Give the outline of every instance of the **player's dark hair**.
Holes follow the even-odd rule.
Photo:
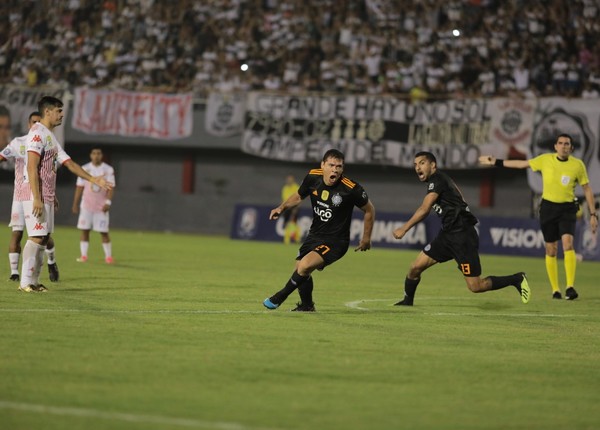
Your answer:
[[[41,114],[42,118],[44,115],[44,110],[48,108],[54,108],[58,107],[59,108],[63,107],[63,102],[59,99],[55,97],[51,96],[44,96],[39,100],[38,105],[38,110]]]
[[[42,116],[40,112],[39,111],[35,111],[31,113],[30,114],[28,118],[28,121],[31,121],[32,117],[36,116],[40,116],[40,117]]]
[[[330,158],[338,159],[343,161],[346,159],[345,158],[344,154],[340,151],[336,149],[328,149],[330,150],[326,151],[323,157],[322,161],[324,162]]]
[[[437,166],[437,162],[436,158],[433,153],[426,151],[422,151],[415,154],[415,158],[423,156],[424,157],[430,162],[432,162],[436,164]]]
[[[562,137],[570,139],[569,140],[571,145],[573,145],[573,139],[570,134],[565,133],[561,133],[563,134],[558,135],[557,140]]]

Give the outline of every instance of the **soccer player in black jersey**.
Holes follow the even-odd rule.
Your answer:
[[[415,155],[414,167],[420,181],[427,183],[427,193],[421,205],[407,222],[393,232],[395,238],[400,239],[414,226],[427,217],[432,209],[441,217],[442,227],[437,236],[419,254],[410,267],[405,280],[405,290],[404,299],[394,305],[412,306],[415,293],[423,272],[436,263],[441,263],[454,259],[464,276],[468,288],[476,293],[499,289],[512,285],[518,290],[523,303],[528,303],[531,294],[525,273],[521,272],[506,276],[489,276],[481,279],[481,265],[478,251],[479,245],[479,237],[475,227],[478,222],[477,218],[472,214],[459,189],[449,176],[438,170],[435,156],[429,152],[420,152]]]
[[[313,286],[312,272],[316,269],[320,270],[343,257],[349,246],[352,213],[355,206],[364,212],[364,223],[363,234],[359,244],[355,251],[366,251],[371,248],[371,236],[375,215],[375,209],[363,187],[356,182],[344,176],[344,154],[332,148],[324,154],[320,169],[313,169],[307,174],[297,192],[271,211],[270,219],[275,220],[281,216],[283,212],[298,206],[304,198],[310,196],[313,212],[313,220],[308,234],[298,253],[295,270],[283,289],[263,301],[263,305],[269,309],[277,309],[295,289],[298,289],[301,300],[293,311],[302,311],[311,312],[315,311],[312,294]]]

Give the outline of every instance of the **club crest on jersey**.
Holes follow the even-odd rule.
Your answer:
[[[323,190],[321,194],[321,199],[325,201],[326,200],[329,198],[329,191],[327,190]]]
[[[53,142],[51,136],[46,136],[46,144],[51,148],[53,146]]]
[[[564,187],[565,186],[569,185],[570,181],[570,177],[566,175],[562,175],[561,178],[561,183]]]
[[[336,193],[332,198],[332,202],[333,206],[339,206],[342,202],[343,199],[339,193]]]

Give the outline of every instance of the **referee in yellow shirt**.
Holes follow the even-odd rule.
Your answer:
[[[284,223],[284,243],[289,244],[292,240],[296,242],[300,242],[300,231],[297,224],[298,206],[288,210],[283,213]],[[282,187],[281,194],[282,202],[284,202],[293,194],[297,193],[299,186],[293,175],[287,175],[284,186]]]
[[[542,202],[540,208],[540,222],[545,244],[546,255],[545,260],[547,272],[552,289],[554,299],[561,299],[562,295],[559,286],[557,256],[559,239],[562,241],[566,279],[565,299],[572,300],[577,298],[578,294],[574,288],[576,265],[576,255],[573,244],[578,206],[575,199],[574,189],[578,183],[583,190],[590,214],[590,224],[592,233],[596,234],[598,223],[598,216],[596,212],[594,195],[590,185],[585,164],[579,159],[570,155],[573,151],[572,137],[567,134],[560,134],[554,146],[555,153],[543,154],[528,160],[503,160],[488,156],[481,156],[479,160],[480,164],[501,167],[524,169],[529,167],[534,171],[541,171],[543,182]]]

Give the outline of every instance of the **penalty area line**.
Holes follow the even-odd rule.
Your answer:
[[[87,408],[63,407],[18,402],[4,401],[0,400],[0,409],[64,416],[90,418],[97,418],[106,420],[165,425],[192,428],[200,428],[226,430],[277,430],[272,428],[256,427],[246,426],[240,423],[228,422],[217,422],[183,418],[179,418],[156,415],[148,415],[128,413],[110,412]]]

